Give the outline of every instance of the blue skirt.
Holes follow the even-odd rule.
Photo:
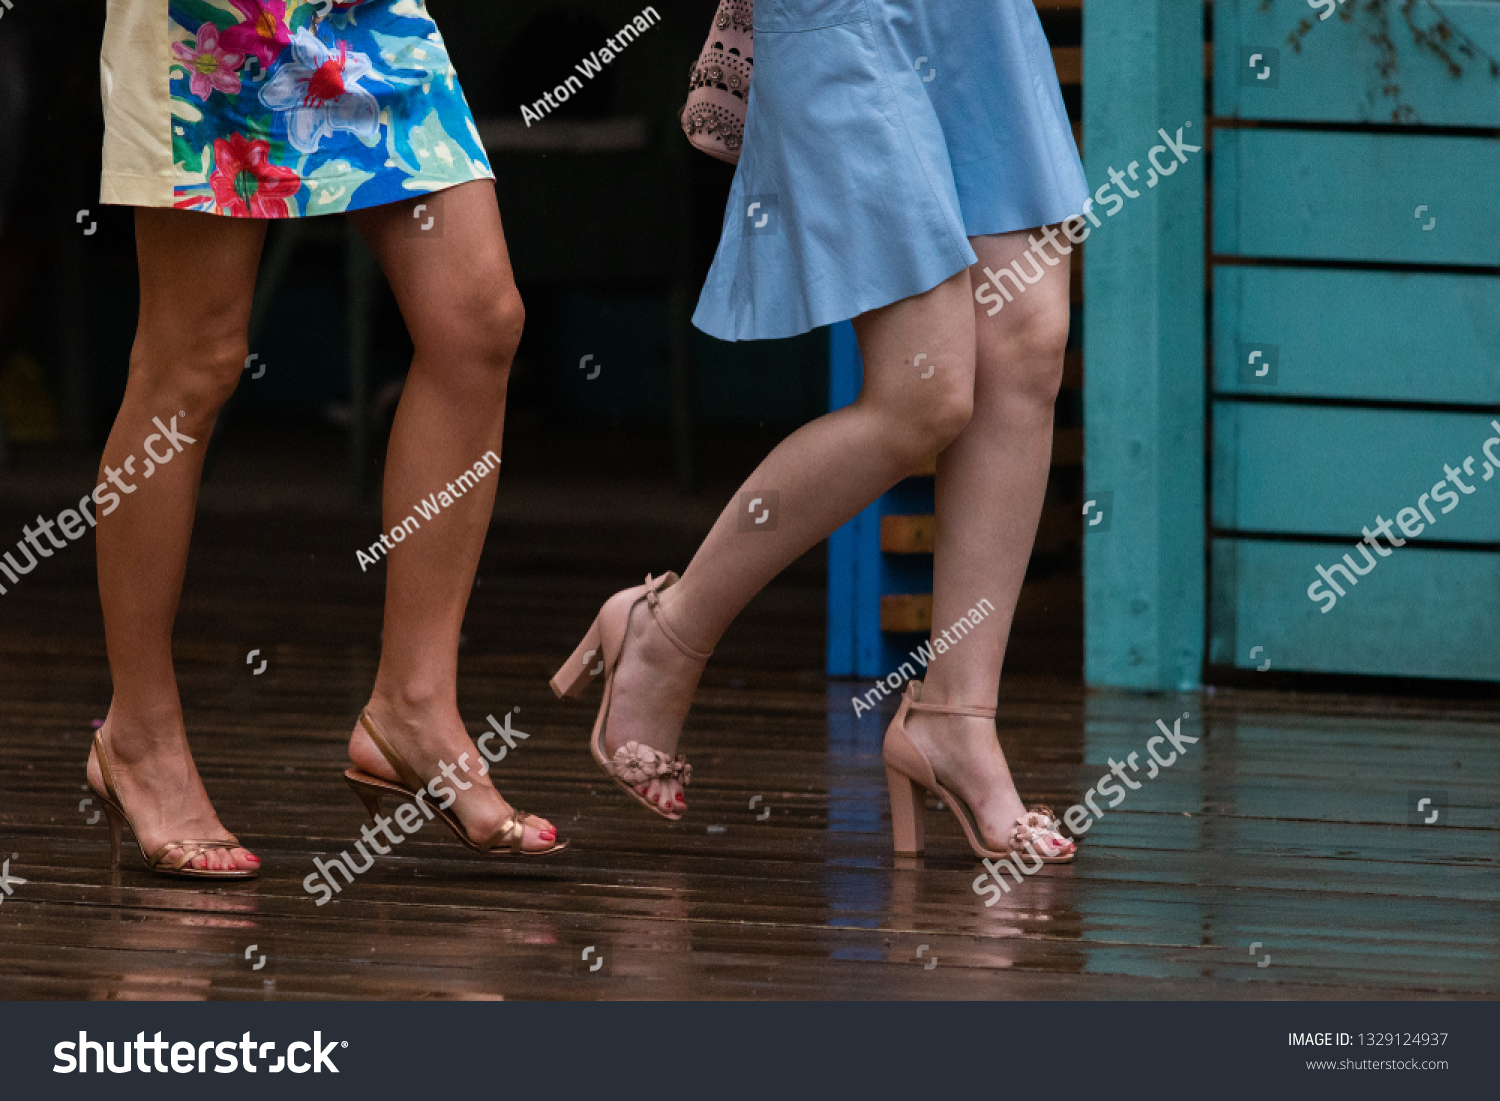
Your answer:
[[[745,140],[716,256],[693,320],[699,329],[723,340],[792,337],[929,290],[978,260],[967,238],[1054,224],[1083,212],[1089,193],[1045,37],[1032,0],[755,0],[755,72],[748,106]]]

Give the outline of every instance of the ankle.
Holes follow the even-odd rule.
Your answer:
[[[112,703],[102,728],[111,757],[131,760],[147,757],[161,750],[175,747],[181,743],[185,735],[185,725],[180,708],[174,703],[128,710],[117,703]]]
[[[701,654],[711,654],[717,645],[722,631],[705,634],[705,628],[691,607],[682,591],[684,583],[680,582],[660,592],[657,612],[671,632],[681,643]]]
[[[458,712],[456,698],[451,685],[440,687],[417,682],[402,686],[388,686],[377,683],[367,706],[378,718],[408,726],[419,726]]]
[[[926,679],[922,684],[920,702],[931,705],[988,709],[996,706],[998,686],[993,680],[982,677],[967,677],[957,675]]]

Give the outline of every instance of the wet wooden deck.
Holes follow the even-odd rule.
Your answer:
[[[798,565],[750,608],[713,661],[683,746],[695,765],[690,816],[669,825],[628,804],[594,769],[584,741],[595,702],[556,702],[545,683],[605,595],[653,570],[680,568],[715,506],[608,486],[590,523],[588,500],[519,474],[505,488],[467,629],[460,692],[472,729],[518,705],[515,725],[531,735],[498,768],[503,792],[553,819],[574,844],[557,859],[521,865],[475,859],[438,827],[423,831],[320,909],[301,885],[315,859],[352,847],[363,813],[340,779],[346,735],[374,674],[381,580],[353,565],[375,522],[301,497],[301,514],[227,462],[206,495],[178,636],[181,683],[198,761],[225,821],[265,860],[259,881],[213,889],[151,877],[135,858],[111,875],[104,824],[88,825],[82,771],[91,724],[109,700],[89,545],[71,548],[0,601],[0,855],[25,882],[0,904],[0,995],[11,998],[953,998],[1492,998],[1500,994],[1500,706],[1492,700],[1391,699],[1253,689],[1159,698],[1087,695],[1078,683],[1077,582],[1044,578],[1029,592],[999,719],[1024,795],[1062,810],[1175,716],[1199,742],[1092,828],[1074,866],[1045,869],[988,909],[971,884],[982,873],[949,815],[932,818],[927,857],[898,863],[891,854],[877,718],[852,716],[854,684],[820,676],[822,591],[817,556]],[[50,499],[40,472],[26,494],[0,494],[0,531],[16,530]],[[1437,824],[1409,824],[1422,796],[1442,807]],[[259,678],[245,664],[252,648],[270,663]]]

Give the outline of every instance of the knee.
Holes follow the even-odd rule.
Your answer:
[[[525,307],[515,285],[508,280],[500,284],[484,284],[446,304],[444,316],[418,340],[416,362],[437,374],[446,385],[476,399],[493,399],[497,393],[502,396],[508,383],[510,369],[520,343],[525,321]]]
[[[1049,414],[1054,406],[1061,386],[1071,319],[1068,301],[1042,303],[1035,308],[1011,315],[1003,325],[981,325],[978,337],[978,353],[981,376],[987,380],[994,380],[996,396],[1006,404],[1018,407],[1044,410]]]
[[[207,330],[200,328],[186,334],[176,328],[166,334],[143,328],[138,334],[130,356],[130,385],[141,391],[148,404],[158,404],[184,414],[187,423],[200,425],[211,422],[239,384],[248,359],[247,337],[243,329]]]
[[[944,378],[944,372],[937,372],[933,378],[919,381],[916,395],[904,395],[902,400],[887,404],[882,413],[889,425],[888,437],[902,457],[914,464],[942,451],[960,435],[971,419],[974,405],[973,381],[968,374],[954,371]]]
[[[519,292],[512,283],[476,299],[469,306],[469,311],[474,357],[496,372],[507,374],[520,344],[525,322],[525,308]]]

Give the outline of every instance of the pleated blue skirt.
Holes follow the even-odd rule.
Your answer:
[[[723,340],[747,340],[794,336],[927,291],[977,261],[967,238],[1054,224],[1083,211],[1089,194],[1045,37],[1032,0],[755,0],[755,74],[748,104],[745,140],[715,259],[693,319],[698,328]]]

